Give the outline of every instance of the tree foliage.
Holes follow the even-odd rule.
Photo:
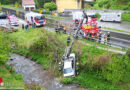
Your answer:
[[[17,1],[20,5],[22,2],[22,0],[0,0],[1,4],[5,4],[3,5],[10,4],[15,4]]]
[[[37,8],[43,8],[44,4],[52,1],[50,0],[34,0]]]
[[[46,3],[44,6],[45,9],[51,11],[58,9],[57,8],[56,4],[53,2],[49,2],[51,3]]]
[[[94,4],[94,8],[99,9],[103,8],[110,9],[117,9],[126,10],[130,10],[130,5],[129,7],[130,0],[97,0],[95,2],[97,3]]]

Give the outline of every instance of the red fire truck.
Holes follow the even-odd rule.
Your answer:
[[[93,37],[97,35],[98,32],[99,34],[99,29],[100,29],[97,25],[97,19],[96,14],[94,14],[90,13],[92,14],[87,14],[87,18],[86,19],[88,20],[84,20],[83,24],[81,25],[81,29],[84,33],[84,35],[85,37],[90,36],[88,37]],[[77,19],[79,22],[79,24],[82,18],[83,14],[82,12],[74,12],[73,15],[73,21],[75,22]]]

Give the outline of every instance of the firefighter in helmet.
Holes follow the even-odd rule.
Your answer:
[[[107,43],[111,42],[110,41],[110,32],[108,32],[107,35]]]
[[[101,30],[99,33],[99,44],[101,42],[102,32]]]
[[[68,36],[67,41],[67,46],[69,46],[71,40],[70,36]]]

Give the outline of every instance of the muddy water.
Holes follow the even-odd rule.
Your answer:
[[[11,60],[6,63],[9,65],[13,65],[13,66],[18,74],[22,74],[24,77],[24,82],[27,84],[35,83],[40,85],[40,86],[45,88],[45,90],[83,90],[80,88],[75,85],[67,85],[67,86],[60,83],[60,82],[57,78],[53,77],[53,75],[48,73],[48,72],[49,71],[43,70],[42,66],[33,61],[29,60],[31,59],[26,58],[23,56],[16,54],[11,54],[11,58],[13,59],[11,62]]]

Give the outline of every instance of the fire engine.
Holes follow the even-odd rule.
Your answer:
[[[98,32],[99,34],[100,27],[97,26],[97,19],[96,14],[92,13],[88,13],[87,15],[86,13],[86,16],[81,26],[80,27],[83,32],[85,38],[86,37],[92,37],[97,36]],[[83,15],[83,12],[73,12],[73,22],[76,24],[78,22],[79,24],[81,20]],[[76,27],[74,28],[78,28],[77,27],[75,24]]]

